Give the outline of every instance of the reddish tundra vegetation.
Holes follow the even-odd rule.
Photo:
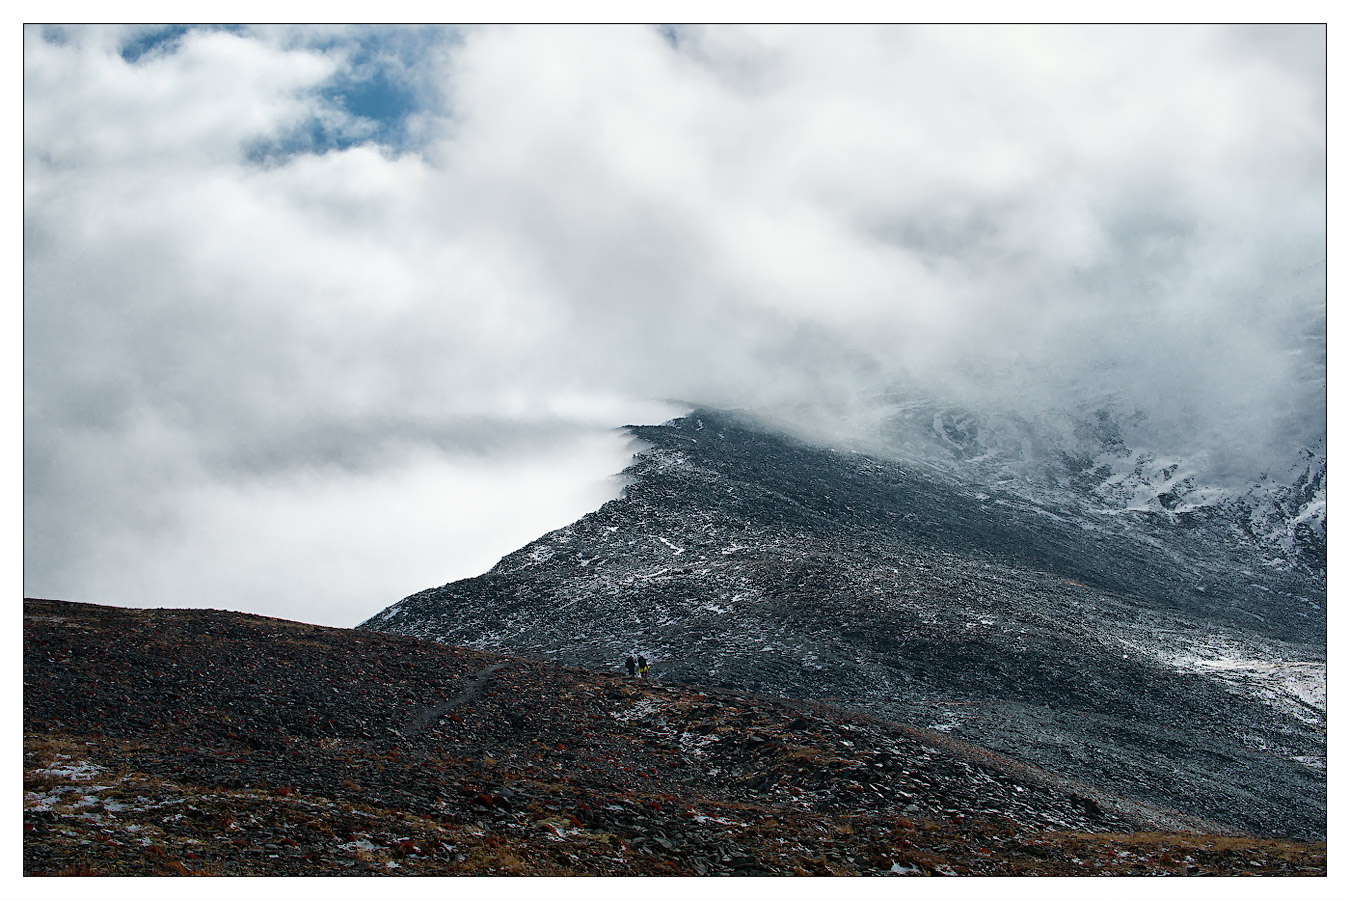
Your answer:
[[[852,714],[828,705],[637,679],[384,635],[211,610],[136,610],[32,599],[24,607],[24,874],[33,875],[605,874],[610,875],[1326,875],[1326,845],[1205,832],[1205,825],[1166,810],[1130,803],[930,731]]]

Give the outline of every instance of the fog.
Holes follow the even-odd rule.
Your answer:
[[[24,585],[26,595],[140,606],[212,606],[349,626],[411,591],[485,570],[498,556],[616,496],[629,449],[616,425],[661,421],[701,402],[828,426],[846,440],[888,391],[914,391],[975,407],[1036,413],[1108,396],[1147,411],[1148,437],[1162,452],[1205,453],[1225,478],[1255,477],[1326,432],[1326,32],[1324,27],[825,27],[192,28],[28,26],[24,31]]]

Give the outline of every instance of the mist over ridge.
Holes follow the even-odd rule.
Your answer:
[[[1326,28],[1318,26],[874,27],[197,27],[31,25],[24,29],[24,332],[25,576],[30,592],[89,599],[104,586],[133,597],[149,583],[164,601],[303,593],[353,611],[377,608],[400,568],[459,567],[454,544],[420,539],[426,525],[471,532],[478,485],[499,493],[504,518],[528,506],[513,465],[594,482],[623,467],[598,435],[627,422],[660,422],[672,414],[656,397],[756,412],[813,439],[929,461],[1030,469],[1140,465],[1085,432],[1103,409],[1130,452],[1184,467],[1194,496],[1298,479],[1302,450],[1326,451]],[[327,558],[354,558],[320,533],[365,534],[375,509],[384,525],[359,578],[322,576]],[[251,507],[305,535],[285,560],[255,537]],[[227,590],[241,571],[218,546],[256,560],[254,580]]]

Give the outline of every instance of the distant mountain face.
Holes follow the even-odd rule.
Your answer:
[[[1205,452],[1191,458],[1150,449],[1143,434],[1147,416],[1137,408],[1110,399],[1040,414],[1032,419],[1014,412],[982,411],[923,399],[899,397],[880,404],[870,446],[885,457],[925,463],[969,485],[985,485],[1035,501],[1070,508],[1087,515],[1147,514],[1155,520],[1184,525],[1203,520],[1223,524],[1228,532],[1220,540],[1250,545],[1266,566],[1291,567],[1326,574],[1326,465],[1325,432],[1309,446],[1299,448],[1275,468],[1251,478],[1221,477]]]
[[[1126,447],[1110,415],[1088,419],[1071,447],[1046,448],[1043,429],[1009,423],[963,418],[953,410],[909,408],[893,423],[892,446],[921,463],[811,447],[732,414],[702,410],[661,426],[629,428],[644,445],[631,467],[625,496],[505,557],[487,574],[411,595],[359,627],[545,657],[591,667],[614,667],[632,650],[646,654],[661,678],[833,701],[941,730],[1122,795],[1256,833],[1308,837],[1325,831],[1325,575],[1296,539],[1325,523],[1325,463],[1286,489],[1206,495],[1181,474]],[[1271,536],[1292,534],[1289,548]]]

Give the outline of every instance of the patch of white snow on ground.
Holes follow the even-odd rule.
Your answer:
[[[721,817],[698,814],[694,816],[692,820],[701,824],[714,823],[728,825],[734,825],[743,828],[751,827],[749,823],[741,822]]]
[[[59,764],[43,769],[38,770],[34,773],[39,776],[65,778],[72,781],[90,781],[97,775],[106,774],[108,770],[99,766],[88,763],[71,763],[67,764]]]
[[[24,809],[39,812],[47,812],[52,811],[59,796],[59,793],[46,793],[26,792],[24,796]]]
[[[1156,629],[1149,633],[1137,633],[1128,638],[1120,636],[1117,641],[1132,652],[1151,657],[1174,671],[1186,674],[1197,674],[1214,680],[1232,693],[1260,701],[1283,713],[1315,726],[1324,726],[1326,722],[1326,664],[1324,660],[1302,658],[1307,649],[1264,641],[1255,641],[1227,632],[1189,635],[1178,629]]]
[[[648,581],[666,574],[670,571],[668,567],[663,567],[647,574],[638,574],[632,577],[637,580]]]
[[[1178,671],[1204,674],[1216,679],[1232,690],[1258,699],[1308,722],[1324,722],[1326,713],[1326,664],[1320,662],[1273,660],[1201,651],[1169,654],[1163,659]]]
[[[379,848],[367,838],[363,837],[355,841],[338,845],[338,849],[349,852],[364,851],[373,851]]]
[[[622,722],[633,721],[650,717],[658,713],[664,708],[665,704],[658,700],[650,699],[634,703],[623,709],[610,714],[612,718]]]
[[[673,551],[675,555],[683,554],[686,548],[678,547],[665,538],[658,536],[658,539]]]
[[[695,732],[685,731],[679,735],[679,743],[682,751],[694,755],[700,755],[704,752],[704,748],[718,740],[716,736],[711,734],[703,735]]]

